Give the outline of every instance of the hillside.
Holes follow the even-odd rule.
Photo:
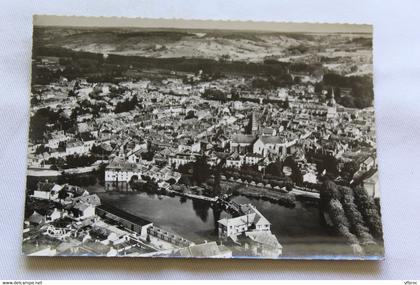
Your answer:
[[[99,28],[71,28],[49,27],[34,27],[36,41],[33,46],[61,47],[77,51],[83,51],[95,53],[141,56],[160,58],[203,58],[219,60],[228,60],[252,62],[261,62],[267,57],[277,59],[281,61],[307,61],[316,56],[328,57],[330,49],[342,53],[340,56],[351,56],[355,52],[360,58],[360,52],[369,49],[370,39],[361,37],[361,35],[343,34],[296,34],[265,32],[254,32],[190,30],[165,30],[129,28],[125,29]],[[369,52],[366,56],[362,54],[362,61],[370,63]]]

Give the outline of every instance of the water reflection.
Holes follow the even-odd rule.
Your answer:
[[[210,208],[210,203],[206,201],[196,200],[192,200],[192,206],[197,216],[205,223],[207,222],[208,218],[208,212]]]
[[[181,196],[180,199],[180,203],[183,204],[187,202],[187,198],[183,196]]]
[[[195,242],[202,242],[205,240],[217,240],[217,221],[230,215],[220,209],[212,208],[209,202],[197,200],[193,200],[183,197],[172,197],[150,193],[130,191],[125,193],[121,192],[99,192],[97,193],[104,202],[113,204],[129,212],[153,222],[158,226],[179,234]],[[298,201],[295,208],[291,209],[268,201],[252,199],[242,196],[236,196],[231,199],[240,204],[251,203],[272,223],[272,231],[278,238],[281,243],[296,242],[304,242],[323,241],[328,234],[325,228],[320,224],[318,211],[317,207],[306,205]]]
[[[221,216],[223,211],[218,208],[214,208],[213,211],[213,216],[214,224],[215,234],[217,234],[218,229],[218,225],[217,221],[221,219]]]

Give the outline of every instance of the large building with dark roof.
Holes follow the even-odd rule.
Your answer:
[[[134,232],[138,233],[143,236],[147,236],[147,228],[153,225],[152,222],[112,206],[108,204],[104,204],[97,207],[96,210],[96,214],[102,218],[111,220],[123,226],[127,229]]]

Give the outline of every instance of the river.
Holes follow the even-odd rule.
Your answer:
[[[216,214],[207,202],[198,201],[176,196],[172,197],[168,196],[135,192],[96,192],[103,202],[115,205],[126,211],[151,221],[157,226],[180,235],[199,244],[204,241],[217,240],[216,224],[218,219],[228,216],[225,212]],[[239,204],[252,203],[272,224],[271,229],[283,246],[283,255],[290,256],[306,256],[340,254],[345,255],[352,253],[349,247],[344,244],[341,238],[331,233],[320,223],[317,206],[298,201],[295,208],[289,208],[263,200],[248,198],[244,196],[237,196],[231,199]]]

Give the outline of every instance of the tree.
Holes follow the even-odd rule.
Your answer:
[[[185,175],[182,175],[178,182],[180,183],[178,184],[183,184],[189,186],[191,186],[192,185],[191,181],[189,177]]]
[[[171,185],[175,184],[176,182],[177,181],[173,178],[171,178],[166,181]]]
[[[139,178],[138,175],[133,175],[130,179],[129,183],[130,185],[130,186],[137,182]]]
[[[193,174],[192,176],[194,181],[195,181],[199,184],[200,184],[208,180],[210,176],[210,168],[208,164],[207,163],[206,158],[205,156],[201,156],[194,162],[193,167]]]
[[[321,212],[326,211],[328,210],[328,206],[329,202],[333,199],[339,200],[341,197],[336,185],[333,181],[329,180],[325,180],[320,190],[320,210]]]
[[[336,95],[336,102],[346,107],[357,108],[363,108],[371,106],[373,101],[373,84],[371,76],[352,76],[348,77],[333,73],[328,73],[323,76],[323,81],[316,86],[316,92],[321,89],[328,87],[334,88],[334,91],[337,91]],[[339,96],[341,95],[339,91],[342,88],[347,88],[351,90],[350,94],[343,96]]]
[[[363,244],[370,244],[375,243],[368,229],[365,225],[365,223],[362,215],[359,211],[357,207],[354,202],[354,194],[352,188],[342,186],[338,186],[342,194],[342,199],[341,201],[347,217],[351,227],[351,231],[354,232],[361,242]]]
[[[105,183],[105,172],[107,165],[103,163],[101,163],[96,171],[96,178],[98,179],[99,183],[99,184],[103,186]]]
[[[52,164],[54,165],[51,165],[50,169],[53,170],[59,170],[58,166],[56,164]]]
[[[73,168],[89,166],[93,164],[96,160],[96,157],[93,155],[70,155],[66,157],[66,163],[68,168]]]
[[[191,174],[192,172],[193,167],[194,163],[190,162],[182,165],[179,165],[178,169],[178,173],[179,172],[183,174]]]
[[[94,144],[91,149],[91,153],[92,153],[102,158],[103,155],[106,159],[111,152],[111,151],[106,150],[100,145]]]
[[[358,186],[354,190],[348,187],[337,185],[333,181],[325,180],[320,191],[320,213],[322,218],[324,213],[328,213],[334,227],[341,235],[345,237],[350,244],[359,245],[359,241],[363,245],[376,244],[371,234],[382,238],[382,231],[379,214],[375,211],[374,203],[370,202],[364,189]]]
[[[374,201],[372,197],[370,197],[362,186],[358,185],[353,189],[355,196],[355,202],[357,205],[359,210],[363,216],[367,226],[368,226],[374,236],[381,239],[383,235],[381,219],[379,212]]]
[[[65,200],[63,199],[67,198],[67,190],[66,192],[65,187],[63,187],[59,192],[58,194],[58,198],[61,200]]]
[[[44,139],[44,134],[47,130],[47,124],[54,124],[57,122],[59,115],[58,113],[54,111],[49,108],[41,108],[31,117],[30,121],[30,125],[29,136],[31,140],[36,142]]]
[[[285,109],[289,109],[290,107],[289,100],[287,96],[284,102],[283,106]]]
[[[327,156],[324,156],[322,162],[319,164],[317,166],[318,173],[322,173],[325,169],[327,173],[333,177],[339,176],[338,175],[338,163],[337,159],[333,156],[329,155],[325,155]]]
[[[253,88],[264,89],[272,89],[273,87],[273,85],[267,80],[265,80],[261,78],[257,78],[252,81],[252,86]]]
[[[117,104],[114,110],[115,114],[116,113],[128,112],[135,109],[138,104],[138,101],[137,96],[134,95],[131,99],[126,99],[125,101],[119,102]]]
[[[342,177],[348,181],[350,181],[353,177],[354,173],[358,170],[358,165],[353,161],[348,162],[344,163],[343,167],[341,170],[341,177]]]
[[[40,154],[46,152],[48,152],[50,149],[47,147],[43,145],[41,145],[37,147],[35,151],[35,154]]]
[[[240,99],[240,95],[238,91],[239,90],[233,89],[231,91],[231,99],[234,100],[238,100]]]
[[[276,160],[276,161],[267,165],[265,172],[267,174],[274,176],[282,177],[283,176],[282,167],[282,163],[278,160]]]
[[[298,165],[295,161],[291,156],[289,156],[285,159],[284,164],[285,166],[289,166],[292,170],[292,173],[291,178],[295,184],[301,185],[303,182],[303,178],[302,174]]]
[[[222,91],[218,89],[206,89],[203,94],[203,98],[214,100],[216,100],[225,101],[227,98],[223,91]]]
[[[216,171],[214,173],[213,193],[214,196],[220,196],[222,189],[220,184],[221,180],[221,173],[220,169],[216,169]]]
[[[33,96],[32,96],[30,103],[31,103],[31,106],[36,106],[37,104],[41,102],[41,99],[40,101],[37,95]]]

